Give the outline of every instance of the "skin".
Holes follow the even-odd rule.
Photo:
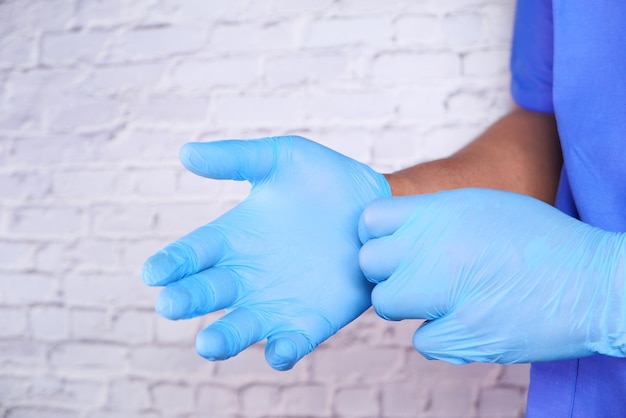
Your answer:
[[[447,158],[421,164],[386,175],[394,196],[421,194],[470,187],[487,188],[515,192],[531,196],[551,204],[554,204],[562,162],[562,158],[555,115],[530,111],[516,106],[512,111],[497,121],[481,135],[468,145],[453,155]]]

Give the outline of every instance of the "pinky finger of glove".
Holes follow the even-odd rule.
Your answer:
[[[314,346],[303,334],[292,331],[285,331],[273,335],[269,337],[265,350],[265,354],[266,360],[271,367],[277,370],[282,371],[288,370],[294,367],[296,363],[313,350]]]

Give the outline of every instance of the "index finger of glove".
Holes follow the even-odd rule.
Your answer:
[[[279,144],[279,138],[264,138],[248,140],[227,140],[199,143],[187,143],[180,149],[180,160],[187,169],[198,175],[214,179],[245,180],[252,182],[259,180],[267,176],[273,168]]]
[[[222,258],[227,248],[227,239],[219,228],[214,227],[213,224],[208,224],[171,243],[146,260],[142,269],[142,279],[145,284],[153,286],[159,286],[166,285],[203,270],[212,266]]]

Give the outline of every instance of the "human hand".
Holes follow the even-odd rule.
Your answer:
[[[532,362],[581,357],[598,353],[622,357],[626,356],[626,250],[624,234],[613,233],[594,228],[564,214],[551,206],[526,196],[486,189],[465,189],[435,194],[376,200],[367,206],[360,220],[359,233],[364,244],[360,253],[360,265],[368,279],[377,284],[372,293],[372,303],[377,313],[385,319],[396,320],[412,318],[428,320],[416,331],[413,340],[415,348],[428,358],[458,363],[475,361],[505,363]]]
[[[160,294],[156,306],[157,312],[168,319],[190,318],[226,308],[227,314],[199,333],[196,340],[197,353],[208,359],[221,360],[236,355],[250,345],[267,338],[265,353],[268,362],[274,369],[287,370],[316,346],[358,316],[370,306],[371,285],[363,277],[358,264],[359,239],[357,229],[359,216],[366,204],[373,199],[390,195],[389,185],[383,176],[358,162],[311,141],[298,137],[276,137],[267,139],[186,144],[181,150],[180,159],[187,169],[201,176],[217,179],[248,180],[252,185],[251,193],[243,202],[217,219],[167,246],[145,261],[141,278],[148,285],[165,287]]]

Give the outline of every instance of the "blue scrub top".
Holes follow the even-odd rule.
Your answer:
[[[511,63],[512,79],[511,90],[516,103],[525,108],[541,112],[553,112],[556,116],[564,160],[557,198],[557,207],[587,223],[606,230],[626,232],[626,0],[518,0]],[[626,417],[626,359],[598,355],[579,359],[532,364],[527,410],[527,417]]]

